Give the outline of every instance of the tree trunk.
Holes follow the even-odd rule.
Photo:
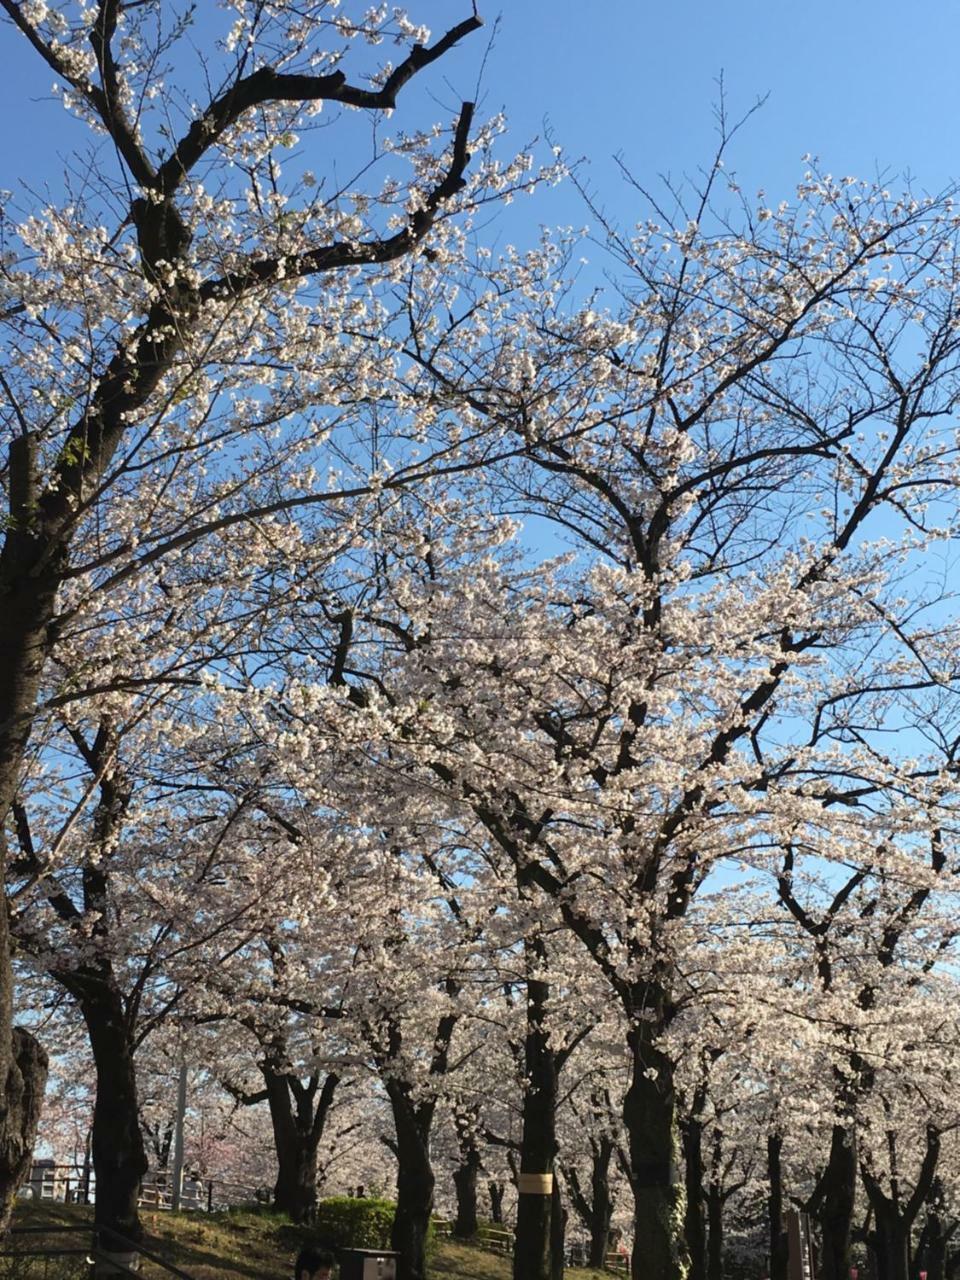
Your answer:
[[[62,556],[53,556],[44,571],[35,571],[43,549],[32,528],[35,516],[36,486],[33,439],[25,435],[11,442],[8,461],[9,517],[0,558],[0,605],[3,621],[0,631],[0,832],[4,829],[20,780],[22,760],[30,734],[38,688],[49,644],[48,626],[52,620]],[[47,1074],[47,1055],[26,1030],[13,1027],[14,972],[5,895],[0,907],[0,1136],[0,1236],[7,1230],[17,1189],[29,1169]],[[0,837],[0,887],[6,884],[6,847]]]
[[[452,1230],[453,1236],[459,1239],[471,1239],[476,1235],[478,1228],[478,1208],[477,1195],[478,1177],[482,1167],[481,1155],[473,1134],[460,1133],[460,1162],[453,1174],[457,1208],[456,1217]]]
[[[631,1028],[628,1039],[632,1057],[632,1079],[624,1101],[623,1116],[629,1142],[631,1180],[635,1203],[632,1274],[645,1280],[687,1280],[688,1264],[683,1237],[685,1198],[678,1171],[679,1142],[672,1062],[653,1046],[660,1027],[647,1020],[637,1020]],[[642,993],[636,1007],[643,1008]]]
[[[784,1226],[782,1166],[781,1160],[783,1139],[779,1133],[769,1133],[767,1140],[768,1207],[769,1252],[769,1280],[787,1280],[788,1254],[788,1241]]]
[[[615,1143],[608,1135],[604,1135],[593,1143],[591,1173],[592,1202],[589,1223],[590,1244],[589,1249],[589,1266],[599,1269],[603,1269],[608,1249],[611,1222],[613,1211],[613,1202],[610,1190],[609,1171]]]
[[[396,1151],[398,1164],[397,1201],[391,1236],[392,1248],[399,1254],[397,1280],[426,1280],[425,1246],[433,1204],[435,1179],[430,1160],[429,1143],[433,1112],[432,1104],[415,1106],[410,1095],[409,1086],[394,1078],[388,1078],[385,1084],[391,1104],[396,1133]]]
[[[817,1202],[812,1211],[820,1226],[822,1243],[819,1280],[849,1280],[851,1229],[855,1201],[857,1169],[855,1144],[852,1132],[842,1125],[835,1124],[832,1131],[830,1152],[827,1165],[818,1187]]]
[[[927,1270],[928,1280],[946,1280],[946,1259],[948,1235],[945,1229],[944,1216],[944,1194],[943,1185],[939,1177],[934,1177],[927,1200],[928,1212],[915,1259],[916,1271]]]
[[[703,1127],[699,1116],[695,1114],[687,1117],[681,1124],[682,1147],[684,1156],[686,1205],[685,1214],[685,1236],[690,1259],[689,1280],[707,1280],[707,1242],[703,1198],[704,1167],[702,1146],[703,1136]]]
[[[523,1096],[523,1118],[516,1232],[513,1268],[513,1280],[551,1280],[553,1180],[557,1146],[555,1128],[557,1097],[557,1065],[555,1052],[550,1048],[545,1020],[549,985],[532,977],[527,978],[527,1028],[525,1040],[524,1068],[526,1080]],[[537,962],[536,943],[528,942],[528,959]],[[531,945],[536,949],[530,954]]]
[[[491,1179],[487,1185],[491,1209],[491,1222],[495,1225],[502,1226],[504,1222],[503,1211],[503,1203],[506,1187],[504,1183]]]
[[[711,1181],[706,1194],[708,1230],[707,1267],[706,1275],[708,1280],[723,1280],[723,1208],[724,1200],[722,1189],[718,1183]]]
[[[926,1149],[914,1192],[905,1202],[901,1199],[896,1157],[896,1141],[894,1132],[890,1132],[890,1194],[886,1193],[868,1166],[862,1166],[861,1171],[864,1184],[876,1222],[875,1246],[879,1280],[910,1280],[909,1254],[912,1228],[921,1207],[930,1195],[936,1175],[941,1146],[939,1131],[928,1125],[926,1136]]]
[[[550,1280],[564,1280],[565,1239],[568,1214],[563,1204],[558,1180],[555,1176],[552,1188],[551,1197],[550,1238]]]
[[[34,1037],[22,1028],[13,1027],[10,1032],[10,1046],[5,1067],[1,1066],[2,1093],[0,1097],[0,1240],[8,1228],[17,1190],[29,1173],[34,1142],[42,1105],[48,1066],[46,1054]],[[5,915],[4,905],[0,903],[0,915]],[[0,953],[0,965],[4,957]]]
[[[479,1119],[479,1107],[461,1105],[455,1108],[454,1117],[459,1153],[459,1163],[453,1174],[457,1207],[456,1217],[452,1230],[453,1236],[460,1239],[471,1239],[476,1235],[478,1228],[478,1179],[482,1166],[482,1159],[477,1139],[477,1127]]]
[[[274,1209],[289,1215],[293,1222],[303,1224],[312,1221],[317,1206],[318,1150],[338,1079],[335,1075],[328,1075],[318,1096],[319,1077],[313,1076],[305,1086],[294,1076],[273,1069],[268,1061],[261,1062],[261,1072],[264,1077],[278,1163],[278,1175],[274,1190]]]
[[[111,1239],[112,1231],[137,1244],[143,1235],[137,1207],[141,1183],[148,1166],[141,1130],[133,1045],[123,1007],[122,997],[108,970],[92,975],[59,979],[78,998],[87,1029],[96,1069],[96,1089],[91,1144],[95,1183],[95,1223],[101,1234],[101,1245],[109,1251],[125,1252],[127,1244]]]
[[[317,1202],[317,1147],[309,1138],[295,1133],[287,1134],[276,1142],[278,1161],[278,1175],[274,1186],[273,1207],[277,1212],[287,1214],[295,1224],[309,1224],[315,1217]]]
[[[875,1244],[877,1267],[877,1280],[910,1280],[909,1257],[909,1228],[896,1212],[882,1212],[876,1215]]]

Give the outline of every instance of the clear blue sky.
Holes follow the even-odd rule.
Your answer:
[[[661,172],[690,173],[710,156],[714,142],[712,112],[718,74],[723,71],[731,113],[736,115],[769,90],[769,100],[736,144],[730,162],[747,191],[762,185],[775,200],[789,196],[807,151],[818,154],[829,171],[871,177],[880,169],[892,177],[909,171],[921,188],[939,189],[960,172],[960,81],[955,68],[960,38],[960,7],[948,0],[906,6],[895,0],[808,0],[804,5],[779,0],[680,0],[656,6],[639,0],[514,0],[501,9],[480,0],[488,29],[466,41],[460,51],[428,72],[422,88],[452,110],[458,98],[472,96],[490,30],[500,12],[500,31],[483,76],[486,109],[507,108],[518,144],[542,131],[544,118],[571,154],[591,157],[590,181],[609,210],[630,222],[631,196],[616,177],[610,158],[617,151],[647,185]],[[0,27],[0,112],[5,123],[0,141],[0,187],[12,188],[17,180],[57,182],[72,131],[61,107],[46,97],[52,76],[7,24]],[[584,222],[586,215],[571,196],[556,195],[527,203],[508,217],[509,236],[524,241],[538,222]],[[411,0],[409,13],[438,31],[469,13],[469,0]],[[212,0],[198,0],[199,27],[223,21]],[[423,96],[419,107],[447,115]]]

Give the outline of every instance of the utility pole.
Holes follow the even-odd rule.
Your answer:
[[[187,1092],[187,1067],[185,1059],[182,1057],[179,1076],[174,1134],[173,1175],[171,1206],[172,1210],[180,1210],[181,1204],[184,1157],[184,1122]]]

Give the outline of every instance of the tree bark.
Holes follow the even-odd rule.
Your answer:
[[[592,1203],[590,1226],[590,1242],[589,1265],[599,1269],[604,1267],[609,1244],[610,1231],[614,1205],[610,1189],[610,1166],[615,1146],[613,1139],[604,1134],[593,1146],[591,1175]]]
[[[87,1030],[96,1069],[96,1089],[91,1144],[95,1181],[95,1223],[101,1234],[102,1247],[110,1251],[124,1252],[128,1246],[111,1238],[114,1231],[135,1244],[140,1242],[143,1233],[138,1211],[141,1183],[148,1166],[141,1129],[133,1043],[121,996],[109,971],[102,969],[96,973],[59,977],[63,985],[77,997]]]
[[[723,1211],[724,1199],[722,1188],[718,1182],[711,1180],[708,1186],[706,1196],[708,1231],[706,1280],[723,1280]]]
[[[274,1190],[274,1209],[289,1215],[293,1223],[304,1224],[313,1220],[317,1206],[318,1150],[339,1078],[333,1074],[328,1075],[318,1093],[319,1077],[313,1075],[306,1085],[291,1074],[276,1070],[265,1060],[260,1067],[264,1078],[278,1164],[278,1175]]]
[[[767,1140],[768,1214],[769,1246],[769,1280],[787,1280],[788,1254],[788,1241],[784,1226],[784,1212],[782,1166],[781,1162],[783,1139],[779,1133],[769,1133]]]
[[[451,1234],[458,1239],[471,1239],[478,1233],[478,1212],[477,1191],[479,1174],[482,1168],[482,1159],[476,1137],[475,1126],[477,1115],[474,1109],[458,1110],[455,1116],[460,1161],[453,1175],[456,1197],[457,1211]]]
[[[900,1198],[896,1162],[895,1135],[890,1135],[891,1168],[890,1173],[890,1195],[885,1192],[866,1164],[861,1167],[863,1181],[875,1219],[875,1246],[879,1280],[910,1280],[910,1242],[913,1225],[921,1207],[931,1193],[940,1156],[940,1134],[934,1127],[928,1127],[926,1137],[926,1150],[915,1188],[911,1196],[905,1201]]]
[[[34,442],[29,435],[13,440],[9,452],[9,519],[0,558],[0,608],[4,620],[0,630],[0,833],[4,827],[19,784],[22,758],[29,738],[37,693],[48,646],[48,627],[52,619],[62,557],[53,558],[46,570],[30,577],[42,550],[33,531],[36,485]],[[29,1168],[47,1073],[47,1055],[26,1030],[13,1027],[14,974],[6,897],[0,907],[0,1088],[0,1236],[7,1230],[17,1190]],[[5,885],[7,850],[0,836],[0,885]]]
[[[876,1216],[875,1237],[875,1254],[877,1266],[877,1280],[911,1280],[909,1265],[909,1227],[894,1213],[881,1213]]]
[[[0,1212],[0,1240],[7,1231],[17,1190],[29,1173],[35,1137],[41,1110],[47,1074],[47,1056],[35,1038],[22,1028],[13,1026],[9,1034],[9,1048],[0,1078],[2,1089],[0,1096]],[[6,914],[0,903],[0,915]]]
[[[555,1176],[551,1193],[550,1226],[550,1280],[564,1280],[565,1239],[568,1215],[561,1196],[559,1181]]]
[[[545,1020],[550,987],[540,979],[527,976],[527,1024],[524,1049],[524,1069],[526,1080],[522,1100],[523,1114],[520,1173],[513,1269],[514,1280],[551,1280],[553,1182],[555,1177],[556,1142],[557,1070],[556,1054],[550,1048]],[[527,941],[527,950],[531,971],[543,957],[535,941]]]
[[[396,1151],[398,1163],[398,1188],[396,1209],[391,1235],[391,1246],[399,1254],[397,1280],[426,1280],[426,1240],[433,1206],[435,1180],[429,1153],[430,1132],[432,1125],[433,1105],[413,1103],[408,1085],[394,1078],[387,1078],[385,1085],[391,1105],[396,1133]]]
[[[629,1141],[630,1175],[634,1197],[634,1238],[631,1264],[633,1275],[649,1280],[687,1280],[688,1265],[683,1236],[686,1197],[678,1171],[679,1141],[673,1063],[654,1046],[659,1027],[653,1021],[637,1019],[627,1036],[632,1057],[632,1080],[624,1100],[623,1117]],[[642,993],[636,1007],[643,1008]]]
[[[685,1238],[690,1259],[689,1280],[707,1280],[707,1236],[703,1197],[704,1172],[703,1151],[703,1126],[698,1114],[694,1114],[685,1118],[681,1124],[682,1147],[684,1156],[686,1205],[685,1210]],[[698,1098],[693,1105],[697,1106]]]
[[[588,1265],[599,1270],[604,1267],[609,1241],[610,1228],[613,1211],[613,1200],[610,1192],[609,1169],[616,1144],[608,1134],[602,1134],[599,1138],[591,1137],[591,1196],[589,1200],[583,1193],[576,1170],[564,1165],[565,1180],[569,1188],[571,1202],[589,1235],[589,1250]]]
[[[503,1203],[506,1187],[504,1183],[491,1179],[487,1185],[490,1202],[491,1214],[491,1222],[495,1225],[504,1225],[503,1208]]]
[[[927,1199],[927,1216],[915,1258],[916,1271],[927,1270],[928,1280],[946,1280],[946,1269],[947,1247],[949,1236],[944,1220],[944,1192],[943,1185],[939,1177],[933,1177]]]
[[[811,1211],[819,1224],[821,1232],[820,1280],[848,1280],[849,1275],[852,1220],[855,1202],[857,1172],[855,1143],[852,1131],[842,1124],[835,1124],[832,1131],[830,1151],[827,1164],[811,1205]]]

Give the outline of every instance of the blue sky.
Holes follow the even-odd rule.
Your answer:
[[[909,173],[920,190],[938,191],[960,174],[960,78],[955,67],[960,39],[960,5],[943,0],[906,6],[899,0],[708,0],[674,0],[670,5],[633,0],[509,0],[501,7],[479,0],[488,26],[420,78],[402,103],[397,122],[406,128],[411,114],[451,120],[461,99],[472,97],[483,64],[481,111],[506,110],[517,147],[549,128],[571,157],[589,158],[582,175],[614,218],[629,224],[635,215],[635,199],[618,176],[612,157],[617,153],[644,184],[653,185],[661,172],[680,178],[709,162],[716,144],[714,113],[720,74],[724,77],[729,115],[735,119],[766,94],[767,102],[740,134],[727,161],[747,192],[764,187],[772,204],[789,197],[810,151],[831,172],[869,178],[881,173],[892,187]],[[19,35],[5,23],[0,24],[0,114],[0,188],[59,186],[65,161],[86,136],[50,95],[52,75]],[[489,233],[527,245],[542,223],[585,223],[590,217],[569,186],[517,202]],[[438,33],[470,13],[470,0],[410,0],[409,13]],[[304,162],[319,171],[327,158],[347,163],[331,133],[303,141]],[[224,19],[212,0],[198,0],[198,44]],[[365,7],[367,0],[344,0],[345,9]],[[487,50],[499,14],[494,46]]]
[[[610,213],[629,223],[633,203],[610,158],[618,151],[638,177],[650,184],[660,172],[692,173],[712,155],[717,77],[723,72],[731,115],[738,115],[764,93],[770,98],[739,138],[729,161],[747,191],[762,185],[775,200],[789,196],[807,151],[820,156],[826,170],[863,176],[912,174],[919,188],[938,190],[960,171],[955,125],[960,115],[960,78],[956,73],[956,51],[960,41],[960,7],[945,0],[906,7],[894,0],[809,0],[802,5],[776,0],[676,0],[670,5],[652,5],[641,0],[596,0],[584,5],[565,0],[514,0],[500,9],[480,1],[488,27],[425,75],[417,109],[449,116],[460,97],[471,97],[495,18],[502,20],[483,73],[483,104],[488,111],[506,107],[518,145],[542,131],[545,119],[572,156],[590,156],[588,180]],[[0,144],[0,187],[12,188],[18,178],[57,185],[73,131],[61,107],[48,97],[51,74],[7,23],[0,27],[0,110],[5,124]],[[571,191],[524,203],[504,219],[509,239],[530,240],[538,223],[584,222],[587,216]],[[411,0],[409,14],[438,32],[469,13],[469,0]],[[198,0],[198,35],[224,19],[212,0]]]

